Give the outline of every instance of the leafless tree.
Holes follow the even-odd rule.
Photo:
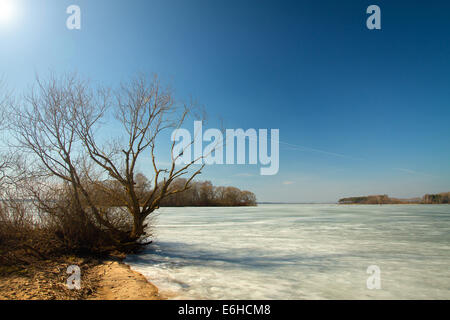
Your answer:
[[[178,168],[175,163],[179,156],[173,157],[174,142],[172,144],[171,153],[172,163],[168,169],[158,167],[155,152],[157,139],[163,130],[179,128],[186,118],[191,106],[184,105],[180,108],[175,102],[172,91],[168,88],[162,87],[156,76],[149,80],[144,76],[140,75],[127,84],[123,84],[113,97],[114,101],[115,120],[120,123],[125,133],[125,143],[116,142],[105,147],[99,146],[96,138],[95,131],[98,120],[104,112],[102,108],[94,108],[89,104],[81,104],[77,119],[77,133],[92,160],[112,178],[120,183],[126,192],[125,204],[133,219],[133,227],[129,238],[135,240],[141,237],[145,232],[145,219],[155,210],[159,208],[161,200],[170,195],[185,191],[194,177],[201,173],[202,167],[190,173],[190,177],[182,188],[170,188],[174,180],[189,173],[189,169],[197,159]],[[146,195],[141,194],[136,181],[138,160],[149,150],[154,173],[152,192]]]
[[[156,76],[150,78],[140,75],[116,90],[95,87],[75,74],[69,74],[61,77],[51,76],[45,80],[37,78],[36,85],[30,93],[25,96],[23,105],[17,111],[14,129],[19,145],[36,160],[31,168],[47,179],[57,180],[71,188],[73,196],[73,201],[80,216],[88,219],[92,215],[95,224],[108,231],[123,245],[134,244],[146,236],[146,220],[152,212],[159,208],[161,201],[166,197],[188,189],[193,178],[201,173],[203,166],[194,165],[197,159],[185,165],[178,166],[174,163],[180,155],[173,156],[174,142],[171,146],[171,165],[166,168],[159,167],[156,152],[157,141],[163,131],[180,127],[189,113],[191,105],[177,103],[170,88],[162,86]],[[93,185],[101,187],[104,194],[115,198],[118,194],[117,185],[122,189],[121,199],[132,222],[129,230],[124,230],[116,225],[103,207],[96,202],[91,191]],[[151,156],[151,165],[154,172],[151,185],[138,174],[138,161],[145,156]],[[120,134],[116,139],[106,139],[102,132],[103,126],[106,121],[108,125],[114,124]],[[186,182],[182,187],[172,185],[173,181],[182,176],[187,176]],[[143,186],[152,192],[142,192]]]
[[[2,138],[7,125],[6,121],[5,121],[7,113],[7,108],[10,102],[10,95],[6,87],[5,80],[0,76],[0,137]],[[11,167],[13,160],[12,155],[7,151],[6,147],[1,138],[0,143],[0,187],[2,190],[2,183],[4,183],[8,176],[7,172]]]

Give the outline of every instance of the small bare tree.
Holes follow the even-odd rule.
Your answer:
[[[60,77],[52,76],[47,80],[37,79],[37,83],[33,90],[25,96],[24,103],[17,113],[14,128],[19,145],[35,159],[33,170],[49,181],[57,180],[70,187],[76,212],[88,223],[92,223],[109,232],[118,245],[134,245],[146,236],[146,218],[157,209],[165,197],[188,189],[193,178],[201,173],[203,166],[193,167],[197,159],[185,165],[178,167],[175,163],[179,156],[173,156],[174,142],[171,146],[171,165],[167,168],[160,168],[156,159],[156,150],[157,140],[165,130],[179,128],[188,115],[191,106],[177,104],[170,89],[161,85],[156,76],[150,79],[140,75],[114,91],[107,89],[94,89],[87,81],[81,80],[75,73]],[[115,198],[119,197],[117,186],[122,188],[120,198],[132,222],[128,230],[114,223],[111,213],[95,200],[91,190],[94,185],[101,188],[104,194]],[[145,182],[149,192],[142,192],[143,180],[137,169],[138,161],[145,155],[150,156],[154,175],[150,186]],[[115,139],[105,139],[101,132],[103,123],[111,114],[114,118],[109,120],[109,124],[114,123],[122,136]],[[173,181],[182,176],[187,176],[186,183],[182,186],[173,187]],[[43,189],[40,185],[35,194],[39,199],[39,192]],[[94,221],[88,221],[92,215]]]
[[[7,108],[10,102],[10,96],[8,91],[7,91],[5,82],[3,78],[0,78],[0,137],[2,138],[7,125],[6,121],[5,121],[7,113]],[[7,152],[6,147],[1,138],[0,143],[0,189],[3,189],[2,185],[8,176],[7,172],[10,168],[13,162],[11,154]],[[1,192],[0,197],[1,199]]]

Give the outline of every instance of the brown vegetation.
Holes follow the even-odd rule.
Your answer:
[[[445,193],[426,195],[421,198],[404,199],[392,198],[386,195],[377,195],[367,196],[353,197],[343,198],[339,200],[339,204],[446,204],[450,203],[450,192]]]
[[[450,192],[445,192],[447,193],[431,194],[426,194],[422,199],[422,203],[427,204],[449,204],[450,202]]]
[[[172,195],[167,197],[161,202],[161,206],[177,207],[178,206],[256,206],[256,197],[251,191],[241,191],[240,189],[233,187],[213,186],[210,181],[197,182],[193,181],[189,189],[177,195]],[[186,183],[185,179],[179,179],[174,181],[174,185],[178,185],[182,186]]]
[[[251,191],[243,191],[234,187],[229,187],[215,186],[209,181],[193,181],[189,183],[189,188],[179,193],[170,195],[164,198],[160,203],[160,207],[173,207],[196,206],[256,206],[256,197]],[[105,193],[103,186],[96,184],[91,186],[89,191],[95,204],[106,208],[109,207],[116,207],[119,211],[121,206],[125,206],[123,190],[117,185],[113,198]],[[144,175],[139,174],[136,180],[136,188],[142,196],[139,198],[144,198],[154,190],[148,188],[149,184],[147,179]],[[179,189],[186,185],[187,180],[183,178],[179,178],[173,181],[172,186]],[[114,182],[105,182],[111,184]],[[113,189],[113,186],[108,187]]]
[[[389,196],[385,195],[373,195],[369,196],[352,197],[340,199],[339,202],[341,204],[397,204],[402,203],[401,201],[397,199],[389,198]]]

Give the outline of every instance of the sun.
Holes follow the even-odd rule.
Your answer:
[[[14,4],[14,0],[0,0],[0,23],[2,23],[2,24],[11,22],[14,18],[16,14],[16,8]]]

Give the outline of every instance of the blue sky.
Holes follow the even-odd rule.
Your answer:
[[[8,24],[0,24],[0,73],[6,76],[10,87],[20,91],[33,81],[35,73],[76,71],[96,81],[113,85],[128,78],[137,72],[158,73],[164,81],[172,84],[180,98],[194,97],[207,109],[209,122],[204,127],[216,127],[220,118],[226,128],[280,128],[280,170],[276,176],[259,176],[258,166],[241,165],[208,167],[201,178],[219,185],[232,185],[255,192],[259,201],[325,202],[334,201],[343,196],[386,193],[393,196],[406,197],[450,190],[450,3],[446,1],[311,1],[133,0],[129,1],[83,0],[16,0],[17,18]],[[80,5],[82,15],[82,30],[72,32],[66,28],[66,8],[72,4]],[[366,29],[366,9],[371,3],[381,7],[382,30]],[[188,123],[186,127],[192,131],[192,124]]]

